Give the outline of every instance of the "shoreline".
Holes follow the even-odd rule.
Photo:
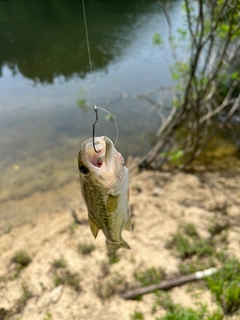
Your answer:
[[[96,240],[92,237],[87,221],[87,211],[80,197],[80,190],[77,190],[78,198],[75,203],[75,207],[68,206],[61,212],[39,214],[34,221],[24,222],[0,233],[0,274],[2,290],[0,301],[0,307],[7,312],[15,310],[23,296],[23,283],[29,292],[21,309],[9,319],[30,320],[55,319],[110,320],[118,318],[128,320],[135,310],[141,310],[147,320],[152,320],[163,315],[167,312],[160,307],[155,315],[151,313],[151,306],[154,302],[155,297],[152,293],[137,301],[124,301],[118,296],[122,292],[138,286],[134,273],[153,268],[164,271],[165,278],[172,278],[180,273],[179,266],[181,259],[174,248],[168,247],[169,239],[186,224],[194,224],[200,237],[204,239],[209,237],[210,228],[217,221],[224,227],[226,220],[232,227],[227,229],[227,254],[240,259],[239,240],[240,227],[238,223],[240,199],[240,175],[225,176],[220,173],[195,173],[143,171],[131,177],[130,199],[132,232],[124,232],[124,237],[131,246],[131,250],[120,249],[114,262],[110,261],[105,248],[105,239],[101,231]],[[197,282],[193,287],[195,294],[188,292],[188,284],[171,290],[170,294],[173,301],[182,305],[193,307],[198,302],[206,303],[211,308],[216,307],[213,296]],[[14,255],[21,250],[29,255],[31,262],[16,274],[17,264],[13,262]],[[70,274],[78,284],[75,288],[66,282],[55,283],[57,278],[67,278]],[[78,218],[83,224],[76,224],[71,213],[72,208],[76,210]],[[66,261],[65,267],[54,269],[54,261]],[[79,247],[92,246],[93,250],[87,254],[83,254]],[[218,248],[223,248],[223,244],[219,241]],[[69,190],[74,190],[73,185]]]

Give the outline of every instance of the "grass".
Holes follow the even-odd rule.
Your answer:
[[[82,243],[78,245],[78,252],[83,255],[88,255],[96,249],[96,246],[94,244],[90,243]]]
[[[17,314],[21,313],[25,307],[27,303],[28,300],[33,297],[33,296],[29,289],[28,285],[24,282],[22,284],[22,295],[17,301],[15,305],[15,307],[16,309],[14,313]]]
[[[133,320],[144,320],[145,318],[142,312],[138,311],[135,310],[133,314],[130,315],[130,319]]]
[[[20,251],[16,251],[11,261],[14,263],[18,264],[19,268],[21,269],[25,268],[30,264],[32,260],[30,256],[29,257],[28,253],[22,250],[18,250]]]
[[[185,259],[190,258],[195,255],[199,258],[203,258],[202,257],[215,255],[216,251],[215,250],[215,244],[213,239],[211,238],[204,239],[199,237],[197,233],[193,232],[193,229],[188,229],[188,233],[184,232],[189,235],[188,236],[184,235],[182,231],[178,230],[175,234],[174,233],[166,245],[167,248],[172,249],[172,248],[176,250],[178,255],[181,259]],[[189,237],[190,233],[192,235]]]
[[[187,308],[183,307],[179,304],[174,304],[168,292],[158,291],[153,294],[155,294],[155,301],[152,308],[152,314],[154,314],[158,309],[160,307],[166,310],[166,315],[160,318],[157,317],[155,320],[223,320],[223,312],[219,309],[210,312],[206,305],[199,305],[195,308]]]
[[[154,314],[160,309],[165,309],[166,313],[162,318],[156,317],[155,320],[222,320],[229,316],[236,315],[240,315],[240,263],[236,258],[230,259],[226,253],[229,223],[225,222],[221,223],[212,223],[208,229],[210,235],[204,238],[200,236],[195,225],[189,223],[184,226],[179,227],[176,233],[172,234],[166,245],[168,248],[173,249],[181,260],[179,267],[181,274],[187,274],[215,266],[219,267],[219,272],[210,277],[204,279],[201,283],[202,287],[209,290],[217,303],[217,309],[210,311],[206,305],[196,304],[196,307],[190,308],[186,308],[173,302],[168,292],[158,291],[153,292],[154,298],[154,302],[151,308],[151,313]],[[153,267],[144,271],[134,273],[135,279],[143,286],[160,282],[162,278],[161,272]],[[130,315],[131,320],[142,319],[143,314],[136,310],[134,314]]]
[[[14,269],[5,277],[4,276],[5,280],[7,279],[14,280],[19,277],[21,271],[29,265],[32,261],[31,257],[29,256],[27,252],[23,250],[19,250],[14,253],[14,255],[11,260],[11,263],[14,263],[15,265]]]
[[[179,227],[177,231],[173,234],[171,236],[166,243],[166,247],[175,251],[177,255],[181,260],[179,264],[179,269],[182,274],[187,274],[191,273],[218,265],[219,263],[223,263],[226,259],[226,253],[227,236],[226,229],[222,224],[222,228],[216,227],[216,224],[209,227],[210,236],[204,238],[199,236],[196,226],[193,224],[189,223],[184,226]],[[227,226],[226,224],[223,225]]]
[[[129,286],[123,275],[122,277],[119,273],[115,272],[112,276],[110,275],[106,278],[104,278],[100,277],[98,281],[94,283],[94,290],[97,297],[103,301],[110,299],[113,295],[120,294],[124,292],[128,289],[129,289]]]
[[[225,314],[232,314],[235,312],[240,310],[240,285],[239,287],[240,279],[240,262],[235,259],[231,259],[225,263],[222,269],[218,273],[213,276],[208,278],[205,280],[209,289],[216,299],[219,304],[222,308]]]
[[[70,271],[66,270],[65,270],[60,274],[56,274],[54,277],[53,282],[55,286],[62,285],[67,285],[71,287],[77,292],[81,292],[80,280],[81,280],[78,274],[76,273],[71,273]]]
[[[100,300],[105,301],[109,299],[116,293],[116,288],[115,281],[108,280],[103,282],[101,279],[94,284],[94,291],[96,295]]]
[[[194,308],[186,308],[178,304],[173,303],[169,293],[161,291],[154,291],[155,299],[154,303],[152,307],[152,314],[155,314],[159,308],[165,309],[166,313],[162,318],[156,317],[155,320],[223,320],[224,318],[223,312],[219,308],[213,311],[209,311],[206,305],[199,305]],[[135,310],[133,314],[129,315],[131,320],[145,319],[143,313],[137,310]]]
[[[52,314],[50,312],[46,312],[45,316],[44,316],[43,320],[47,320],[52,319]]]
[[[2,319],[3,320],[8,318],[9,312],[9,311],[3,308],[0,308],[0,319]]]
[[[169,312],[164,316],[160,318],[156,318],[156,320],[223,320],[223,316],[221,312],[222,311],[217,310],[210,313],[205,306],[203,306],[197,309],[187,308],[182,307],[178,305],[176,305],[174,311],[170,312]]]
[[[120,260],[119,255],[115,252],[111,252],[113,253],[108,253],[109,264],[114,264],[119,262]]]
[[[211,267],[218,266],[219,272],[209,277],[202,280],[200,284],[204,290],[209,290],[217,303],[217,309],[213,310],[209,310],[207,305],[197,303],[193,308],[187,308],[173,302],[168,292],[158,291],[153,292],[154,297],[154,301],[151,307],[151,312],[153,316],[158,310],[165,309],[166,313],[164,316],[155,318],[155,320],[222,320],[234,315],[240,316],[240,262],[234,258],[230,259],[226,253],[229,223],[226,221],[220,222],[218,221],[211,224],[208,229],[209,237],[200,237],[196,225],[189,223],[181,227],[170,237],[165,246],[174,251],[182,261],[179,265],[179,270],[181,274],[188,274]],[[154,268],[150,268],[143,271],[134,273],[135,279],[143,286],[158,283],[164,278],[160,270]],[[144,319],[143,313],[137,310],[129,316],[131,320]]]
[[[67,266],[67,262],[64,258],[60,258],[55,260],[54,260],[52,264],[52,267],[56,269],[65,268]]]
[[[54,269],[54,275],[53,282],[55,286],[63,285],[67,285],[71,287],[76,291],[79,292],[81,291],[80,280],[81,280],[78,274],[79,273],[73,273],[68,270],[64,269],[67,267],[67,262],[62,256],[62,258],[54,260],[52,264],[52,266]]]
[[[100,271],[101,271],[100,275],[101,274],[100,278],[104,278],[110,274],[110,267],[108,263],[104,261],[103,261],[100,266]]]
[[[154,268],[149,268],[144,271],[139,272],[135,272],[134,275],[135,279],[143,286],[147,286],[153,284],[158,284],[162,279],[161,271]]]
[[[153,294],[155,295],[155,300],[153,305],[151,311],[152,314],[156,313],[159,307],[163,308],[168,311],[171,312],[175,311],[174,310],[174,305],[172,301],[168,292],[167,293],[162,291],[157,291]]]
[[[69,227],[69,231],[71,235],[73,235],[79,226],[76,222],[74,222],[70,224]]]
[[[188,236],[193,237],[199,238],[199,237],[196,226],[194,226],[196,225],[192,223],[188,223],[183,227],[185,232]]]
[[[208,228],[209,233],[213,236],[217,235],[222,233],[222,231],[227,230],[229,229],[230,225],[228,221],[227,220],[222,223],[216,222],[212,223]]]
[[[64,285],[65,283],[65,279],[64,278],[57,275],[56,275],[53,280],[53,282],[55,286]]]
[[[21,314],[24,309],[29,299],[33,297],[33,296],[29,289],[28,285],[24,282],[23,281],[21,286],[22,288],[22,294],[20,298],[16,301],[12,310],[7,310],[3,308],[0,308],[0,319],[2,320],[9,319],[13,319],[13,318],[11,318],[16,314]],[[14,318],[15,319],[17,319],[18,318]]]

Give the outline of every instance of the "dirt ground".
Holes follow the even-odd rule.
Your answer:
[[[154,302],[154,295],[150,294],[143,296],[142,300],[124,300],[120,297],[120,293],[132,288],[140,286],[134,277],[134,273],[149,268],[162,269],[167,278],[172,278],[179,275],[178,265],[181,260],[174,250],[167,248],[166,243],[179,226],[188,223],[194,223],[197,227],[198,233],[203,237],[208,235],[208,227],[215,221],[227,216],[231,226],[228,232],[228,253],[240,259],[240,225],[239,221],[240,187],[240,175],[231,173],[201,172],[193,173],[144,171],[131,176],[130,204],[132,215],[131,219],[133,228],[131,232],[123,231],[123,238],[131,245],[131,250],[119,249],[117,256],[119,261],[110,264],[106,251],[104,235],[100,232],[95,241],[87,224],[87,212],[84,204],[81,199],[75,208],[66,209],[62,212],[41,214],[33,221],[21,223],[13,227],[2,224],[0,238],[0,309],[2,313],[12,311],[19,312],[9,318],[25,320],[61,319],[102,320],[130,320],[135,310],[142,311],[146,320],[152,320],[165,314],[164,309],[158,309],[156,313],[152,314],[151,309]],[[196,294],[190,293],[188,285],[174,288],[170,292],[172,300],[185,306],[193,306],[198,302],[204,302],[214,309],[216,304],[210,293],[202,286],[200,281],[192,284]],[[16,272],[16,265],[13,261],[14,254],[20,250],[24,250],[33,260],[22,271]],[[56,281],[56,277],[62,273],[75,275],[76,287]],[[95,248],[91,253],[83,255],[78,252],[78,245],[94,244]],[[60,270],[54,270],[53,262],[61,259],[66,261],[66,266]],[[81,224],[74,223],[71,209],[74,209]]]

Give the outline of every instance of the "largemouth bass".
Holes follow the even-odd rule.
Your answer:
[[[94,152],[92,138],[84,141],[78,155],[78,163],[80,175],[81,192],[86,203],[88,211],[88,219],[91,231],[94,237],[97,237],[100,228],[106,237],[106,244],[108,252],[114,252],[120,248],[125,248],[130,249],[128,243],[123,239],[121,234],[123,229],[129,230],[131,229],[128,203],[129,199],[129,180],[128,171],[124,164],[123,156],[115,149],[111,140],[105,136],[95,138],[95,147],[98,153]]]

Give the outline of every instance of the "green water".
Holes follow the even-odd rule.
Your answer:
[[[70,210],[80,205],[77,160],[78,151],[82,142],[91,135],[94,116],[93,107],[95,103],[100,107],[107,109],[115,115],[119,125],[119,137],[117,147],[126,160],[129,155],[140,156],[147,152],[155,141],[155,133],[160,123],[160,119],[155,109],[145,101],[136,99],[136,95],[160,86],[172,84],[168,67],[173,61],[167,44],[160,47],[152,44],[153,33],[161,33],[163,40],[167,40],[168,32],[166,20],[155,1],[143,0],[102,1],[85,0],[85,4],[93,70],[90,74],[83,16],[82,4],[81,0],[9,0],[0,2],[0,188],[0,217],[3,221],[29,217],[45,211],[53,211]],[[97,135],[106,135],[114,141],[116,137],[116,129],[113,123],[105,120],[105,113],[99,111],[99,122],[96,127]],[[182,25],[181,10],[182,0],[170,1],[169,11],[174,30]],[[78,101],[86,102],[86,108],[80,108]]]

